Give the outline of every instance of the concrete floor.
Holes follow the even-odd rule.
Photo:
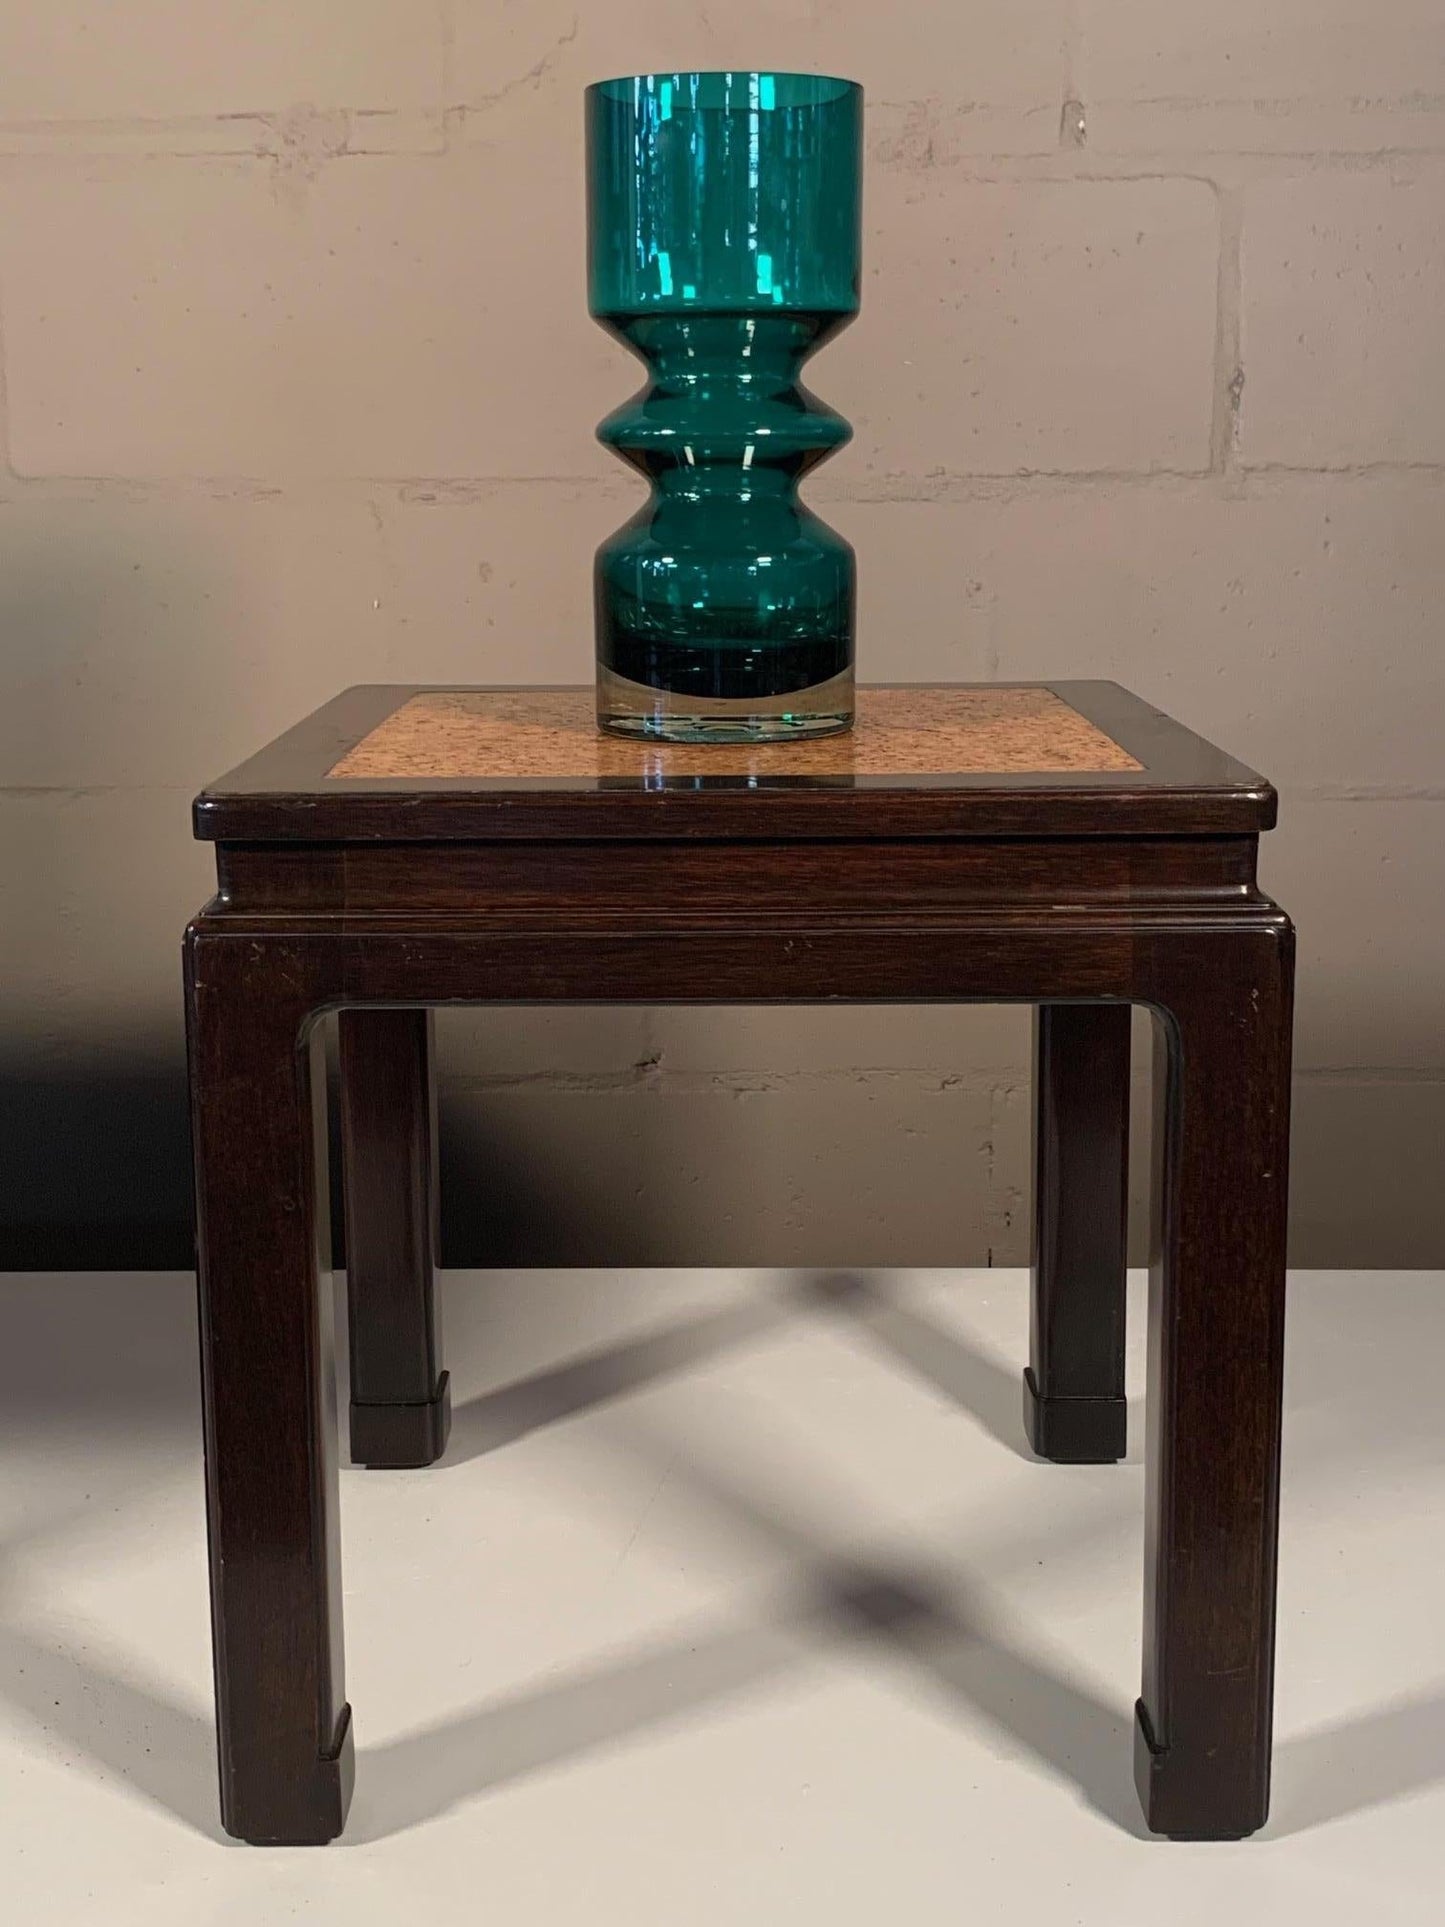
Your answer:
[[[449,1458],[428,1474],[342,1473],[349,1683],[358,1740],[358,1789],[346,1838],[326,1851],[255,1851],[225,1840],[216,1820],[191,1280],[176,1275],[10,1277],[0,1292],[0,1869],[7,1922],[178,1925],[481,1919],[518,1927],[914,1922],[1150,1924],[1438,1922],[1445,1808],[1445,1426],[1436,1385],[1445,1329],[1445,1278],[1438,1274],[1298,1274],[1291,1302],[1275,1809],[1267,1832],[1239,1846],[1178,1845],[1143,1836],[1130,1778],[1130,1719],[1139,1666],[1142,1465],[1056,1469],[1025,1457],[1017,1411],[1026,1307],[1020,1272],[863,1274],[841,1295],[798,1273],[451,1274],[445,1286],[456,1417]]]

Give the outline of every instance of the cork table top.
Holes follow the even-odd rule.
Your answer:
[[[1274,822],[1275,796],[1264,779],[1125,689],[1107,681],[860,687],[856,727],[834,736],[779,744],[655,745],[598,732],[591,688],[471,688],[363,684],[344,691],[201,793],[194,804],[197,835],[222,842],[346,843],[355,841],[832,838],[1253,834]]]
[[[426,691],[409,699],[358,742],[327,773],[334,778],[497,778],[758,775],[815,776],[1137,771],[1142,764],[1047,687],[957,687],[918,689],[878,687],[860,689],[854,729],[827,737],[773,744],[653,744],[605,734],[597,729],[591,693],[572,689]]]

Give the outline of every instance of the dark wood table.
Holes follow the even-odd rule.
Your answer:
[[[372,1466],[426,1465],[443,1451],[450,1411],[433,1316],[435,1124],[429,1006],[459,1003],[1014,1001],[1036,1005],[1036,1186],[1032,1329],[1024,1398],[1030,1441],[1048,1459],[1104,1462],[1124,1454],[1123,1329],[1130,1004],[1151,1010],[1161,1039],[1150,1309],[1144,1670],[1135,1744],[1137,1783],[1150,1827],[1186,1838],[1241,1837],[1266,1819],[1270,1763],[1293,957],[1292,925],[1256,885],[1257,836],[1275,822],[1275,794],[1262,779],[1114,684],[865,689],[853,734],[782,747],[655,747],[597,736],[587,691],[350,689],[196,799],[195,832],[216,843],[219,890],[187,932],[186,964],[202,1321],[210,1556],[223,1820],[251,1842],[324,1842],[343,1828],[354,1766],[341,1660],[333,1385],[325,1297],[318,1287],[326,1209],[319,1195],[317,1019],[340,1014],[354,1457]]]

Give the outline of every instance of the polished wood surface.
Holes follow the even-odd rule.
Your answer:
[[[1016,1001],[1042,1006],[1040,1243],[1033,1370],[1047,1407],[1039,1442],[1065,1458],[1080,1441],[1047,1425],[1073,1399],[1117,1399],[1128,1004],[1153,1011],[1161,1039],[1157,1260],[1151,1289],[1148,1586],[1137,1774],[1150,1826],[1186,1837],[1240,1836],[1262,1825],[1268,1803],[1293,938],[1287,917],[1256,885],[1254,833],[1273,807],[1269,787],[1161,718],[1153,738],[1174,745],[1175,788],[1154,768],[1042,780],[937,778],[807,789],[816,837],[800,842],[799,818],[754,812],[757,791],[694,788],[622,789],[631,817],[588,816],[615,793],[551,778],[488,793],[458,785],[424,793],[333,783],[321,773],[378,719],[396,694],[353,696],[256,761],[245,781],[200,798],[201,832],[218,836],[219,892],[190,928],[188,959],[223,1817],[245,1839],[326,1839],[341,1826],[347,1769],[332,1547],[336,1499],[314,1237],[318,1221],[307,1041],[319,1015],[340,1008],[352,1019],[347,1144],[394,1202],[360,1237],[361,1272],[384,1282],[353,1305],[364,1360],[383,1370],[392,1351],[419,1387],[437,1365],[418,1230],[427,1172],[421,1117],[430,1064],[407,1014],[450,1003]],[[912,797],[952,828],[929,837],[896,809]],[[636,832],[599,841],[603,820]]]
[[[342,1010],[339,1019],[340,1106],[349,1317],[351,1455],[355,1462],[374,1467],[420,1467],[434,1462],[443,1452],[451,1423],[447,1374],[440,1369],[434,1280],[438,1234],[435,1088],[431,1013],[424,1010]]]
[[[490,844],[439,843],[425,848],[425,909],[506,923],[555,921],[559,913],[645,919],[665,901],[667,919],[744,912],[767,916],[805,903],[818,912],[874,911],[923,919],[976,908],[992,894],[1011,903],[1155,905],[1165,911],[1184,892],[1196,906],[1211,899],[1225,909],[1249,902],[1256,892],[1254,838],[1121,839],[1091,839],[1086,867],[1080,866],[1078,845],[1066,839],[1023,838],[922,842],[884,840],[807,844],[761,838],[733,844],[691,840],[531,845],[508,840]],[[217,847],[223,900],[214,913],[309,912],[322,917],[392,907],[414,893],[418,845],[398,843],[297,846],[282,844]]]
[[[1155,1226],[1150,1280],[1144,1679],[1138,1714],[1136,1778],[1153,1829],[1187,1838],[1232,1838],[1263,1825],[1269,1806],[1277,1564],[1294,951],[1292,932],[1279,928],[1254,931],[1193,956],[1182,946],[1151,1004],[1164,1047],[1157,1055]]]
[[[352,1738],[343,1680],[336,1476],[337,1435],[326,1212],[318,1208],[317,1165],[325,1150],[321,1106],[326,1083],[313,1010],[274,984],[263,953],[232,944],[214,945],[192,935],[186,953],[209,1547],[222,1816],[229,1831],[258,1844],[302,1844],[335,1836],[343,1822],[353,1782]]]
[[[1034,1196],[1030,1360],[1025,1376],[1025,1424],[1034,1451],[1056,1462],[1109,1462],[1123,1458],[1127,1447],[1124,1372],[1131,1014],[1128,1004],[1043,1005],[1035,1013],[1034,1076]]]
[[[1051,695],[1138,768],[1048,768],[1037,770],[962,768],[809,772],[779,751],[754,749],[745,768],[732,745],[708,746],[706,770],[668,768],[683,752],[621,744],[625,769],[481,776],[332,774],[375,731],[420,697],[466,695],[405,685],[365,685],[348,690],[201,793],[194,806],[197,835],[217,841],[318,841],[487,839],[827,839],[1055,835],[1252,834],[1274,823],[1275,793],[1264,779],[1114,683],[1064,681],[1016,687],[1022,695]],[[902,685],[887,693],[927,713],[930,703],[946,707],[959,693],[948,686]],[[570,728],[549,761],[579,761],[579,732]],[[994,686],[963,686],[964,695],[997,698]],[[593,758],[607,754],[600,734],[591,738]]]

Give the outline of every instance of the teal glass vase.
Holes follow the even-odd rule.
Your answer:
[[[859,306],[862,90],[853,82],[813,75],[757,72],[674,73],[607,80],[587,89],[589,304],[595,318],[643,360],[649,375],[644,389],[600,423],[598,437],[649,480],[651,497],[598,551],[594,567],[599,723],[608,730],[663,740],[775,740],[847,729],[853,718],[855,565],[852,547],[798,499],[799,479],[850,437],[849,425],[802,387],[801,364],[855,315]]]

